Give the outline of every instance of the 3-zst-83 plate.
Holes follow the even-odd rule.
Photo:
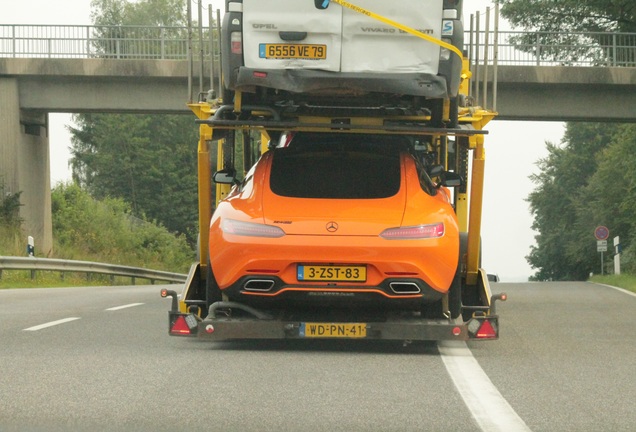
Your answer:
[[[333,281],[356,282],[365,282],[367,275],[366,266],[349,266],[327,265],[299,265],[297,268],[297,277],[298,281]]]

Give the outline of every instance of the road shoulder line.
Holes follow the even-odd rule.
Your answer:
[[[438,348],[443,362],[458,391],[479,427],[484,432],[498,431],[505,432],[515,431],[524,432],[530,432],[529,428],[500,393],[483,370],[467,346],[465,342],[453,341],[438,342]]]
[[[626,294],[636,297],[636,293],[632,292],[622,288],[613,286],[611,285],[594,282],[590,282],[596,285],[604,286],[610,288],[614,289],[623,293]]]

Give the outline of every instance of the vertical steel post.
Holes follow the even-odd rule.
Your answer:
[[[222,75],[222,68],[220,50],[221,52],[221,27],[220,10],[218,9],[216,10],[217,24],[217,39],[219,47],[219,71],[217,75],[218,81],[219,95],[221,95],[223,90]],[[228,103],[228,101],[224,101],[224,103]]]
[[[476,16],[476,26],[475,57],[475,79],[474,77],[475,87],[474,91],[475,93],[475,103],[479,105],[480,93],[480,85],[481,69],[480,60],[480,16],[478,13]]]
[[[202,11],[202,0],[198,0],[198,28],[199,50],[199,95],[203,94],[203,85],[204,67],[203,34]],[[196,99],[198,100],[200,96]]]
[[[160,50],[161,52],[160,57],[161,59],[165,59],[165,29],[163,26],[160,30]]]
[[[90,26],[85,26],[86,32],[86,57],[89,58],[91,57],[90,52],[91,52],[90,39]]]
[[[486,7],[486,26],[485,30],[484,51],[484,65],[483,86],[482,90],[483,94],[483,103],[480,105],[486,110],[488,106],[487,102],[488,98],[487,94],[488,88],[488,81],[489,67],[488,63],[489,59],[489,52],[490,44],[489,46],[490,26],[490,7]]]
[[[477,283],[479,268],[480,242],[480,238],[482,214],[483,192],[485,165],[485,160],[484,137],[480,135],[475,136],[476,145],[474,152],[471,180],[469,222],[468,230],[467,261],[467,266],[466,281],[467,285],[474,285]]]
[[[192,46],[192,19],[191,2],[186,0],[187,6],[187,15],[188,27],[187,31],[188,37],[187,56],[188,66],[188,102],[192,103],[193,100],[192,95],[192,81],[193,69]]]
[[[207,125],[200,125],[200,132],[198,147],[198,190],[199,212],[199,233],[200,237],[199,246],[199,259],[201,266],[207,266],[207,262],[209,251],[207,236],[211,215],[211,175],[209,146],[206,134],[212,136],[206,133],[211,128]]]
[[[601,276],[605,275],[604,274],[604,254],[602,250],[601,253]]]
[[[498,76],[499,38],[499,19],[500,7],[499,3],[496,3],[495,8],[495,18],[494,39],[493,46],[494,50],[493,61],[493,85],[492,83],[493,91],[493,101],[492,110],[496,112],[497,108],[497,98],[498,84],[497,86]]]
[[[212,7],[211,3],[208,7],[209,32],[209,41],[210,63],[210,72],[209,76],[210,88],[212,91],[214,88],[214,83],[215,65],[215,55],[214,32],[214,24]]]
[[[539,32],[536,32],[536,39],[535,43],[536,45],[535,49],[536,61],[536,66],[540,66],[541,46],[540,40],[540,36]]]
[[[474,15],[472,14],[470,15],[469,46],[469,56],[468,67],[470,70],[474,70],[473,61],[475,57],[474,46]],[[474,96],[473,93],[473,79],[472,75],[468,82],[468,89],[467,96]]]

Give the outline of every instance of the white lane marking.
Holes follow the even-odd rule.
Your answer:
[[[609,285],[606,284],[596,283],[595,284],[611,288],[619,291],[632,296],[636,297],[636,293],[629,291],[625,289]]]
[[[117,311],[123,309],[139,306],[145,304],[143,303],[131,303],[133,304],[128,304],[120,306],[109,308],[105,310],[107,311]]]
[[[531,431],[525,423],[502,396],[475,359],[465,342],[453,341],[438,342],[438,348],[445,366],[459,393],[482,431],[486,432],[495,431],[507,432],[512,431]]]
[[[62,319],[39,325],[24,329],[24,331],[37,331],[43,329],[61,324],[81,319],[79,318],[81,317],[72,317],[68,318]]]

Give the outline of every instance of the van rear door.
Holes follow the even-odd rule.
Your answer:
[[[343,16],[341,72],[416,73],[428,73],[436,75],[438,71],[440,47],[436,44],[429,42],[362,14],[349,9],[344,9]],[[441,40],[441,31],[443,2],[439,0],[401,0],[397,1],[377,0],[357,0],[355,4],[379,15],[437,38]],[[337,4],[331,4],[328,9],[336,9]]]
[[[318,69],[336,72],[340,71],[342,18],[342,7],[333,4],[325,10],[317,10],[312,0],[243,0],[243,47],[244,63],[246,67],[260,69]]]

